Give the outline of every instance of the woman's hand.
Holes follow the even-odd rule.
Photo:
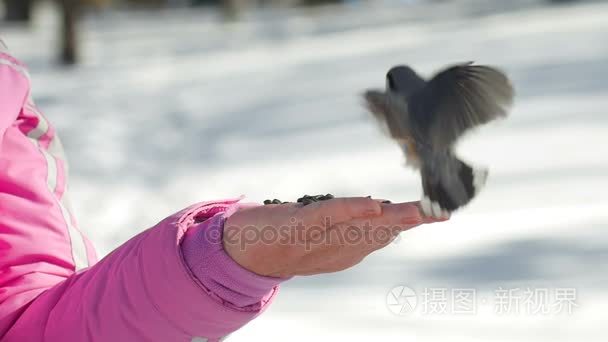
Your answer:
[[[390,244],[399,233],[424,223],[438,222],[437,220],[426,218],[421,215],[418,202],[395,204],[384,204],[379,201],[367,198],[338,198],[303,206],[298,203],[271,205],[240,209],[227,219],[224,226],[223,242],[225,250],[235,261],[248,270],[263,276],[286,277],[335,272],[349,268],[357,264],[369,254]]]

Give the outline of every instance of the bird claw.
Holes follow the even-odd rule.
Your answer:
[[[438,219],[447,219],[450,217],[450,213],[446,210],[442,209],[439,203],[431,201],[426,195],[420,202],[420,204],[423,214],[427,217]]]

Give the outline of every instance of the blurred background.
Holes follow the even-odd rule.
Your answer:
[[[462,158],[491,168],[488,185],[472,204],[454,215],[451,221],[409,231],[388,248],[369,257],[360,266],[346,272],[288,281],[269,312],[231,336],[234,341],[268,340],[515,341],[608,341],[605,322],[608,299],[608,200],[603,196],[608,188],[608,116],[608,1],[488,0],[250,1],[158,0],[2,0],[0,35],[15,56],[29,64],[35,101],[60,131],[70,162],[72,200],[82,229],[91,237],[102,256],[138,232],[195,201],[246,195],[251,202],[272,198],[292,200],[304,194],[331,193],[341,196],[370,195],[399,202],[420,199],[419,176],[404,167],[399,148],[383,136],[362,106],[360,92],[369,87],[384,87],[384,73],[395,64],[408,63],[427,76],[446,64],[471,60],[501,67],[511,76],[518,94],[512,116],[467,136],[457,147]],[[474,311],[462,312],[458,289],[474,292]]]

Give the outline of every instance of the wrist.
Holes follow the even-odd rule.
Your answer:
[[[237,211],[235,205],[227,207],[221,212],[190,229],[182,242],[182,251],[186,263],[194,275],[204,287],[222,300],[239,309],[253,305],[259,305],[284,279],[262,276],[242,266],[233,259],[223,247],[223,230],[228,215]]]

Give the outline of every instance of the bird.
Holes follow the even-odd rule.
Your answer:
[[[406,158],[406,165],[418,170],[421,175],[423,195],[420,206],[425,216],[439,218],[448,218],[452,212],[468,204],[485,185],[489,170],[484,167],[473,167],[461,160],[454,152],[454,145],[466,132],[491,121],[507,116],[513,104],[515,92],[511,82],[504,72],[495,67],[467,62],[446,66],[426,81],[414,69],[406,65],[398,65],[391,68],[386,75],[386,90],[367,89],[363,94],[365,105],[391,139],[397,142]]]

